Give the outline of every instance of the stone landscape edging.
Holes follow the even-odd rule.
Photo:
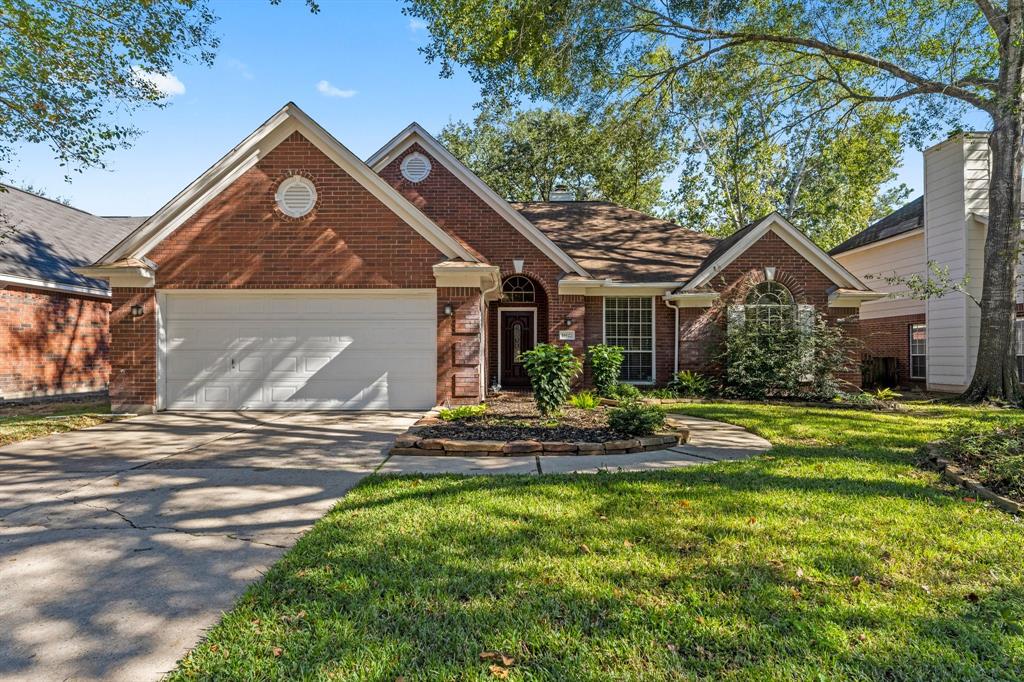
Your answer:
[[[962,487],[969,489],[980,497],[992,503],[1003,511],[1018,515],[1024,515],[1024,505],[991,490],[975,479],[971,477],[962,469],[950,461],[938,455],[938,443],[929,443],[926,449],[939,468],[942,476],[949,481]]]

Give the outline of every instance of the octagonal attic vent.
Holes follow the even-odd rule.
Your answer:
[[[276,201],[281,211],[286,215],[296,218],[301,217],[309,213],[315,205],[317,197],[316,189],[312,182],[306,178],[299,176],[291,176],[280,183],[276,195]]]
[[[427,178],[431,170],[431,163],[425,155],[415,152],[404,158],[401,164],[401,172],[404,178],[414,183],[418,183]]]

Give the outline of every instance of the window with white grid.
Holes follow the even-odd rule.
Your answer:
[[[925,324],[911,324],[909,330],[909,353],[910,375],[910,379],[925,379],[926,375],[927,329]]]
[[[604,299],[605,344],[623,347],[624,358],[620,374],[621,380],[627,382],[642,383],[653,383],[653,312],[652,299],[647,297],[609,297]]]

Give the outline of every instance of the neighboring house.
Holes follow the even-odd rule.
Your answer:
[[[101,218],[7,185],[0,187],[0,401],[43,396],[83,393],[106,389],[109,370],[107,321],[111,296],[106,282],[78,275],[72,268],[92,263],[139,224],[142,218]]]
[[[491,386],[527,386],[518,354],[540,342],[567,343],[581,356],[589,344],[607,342],[625,347],[624,381],[663,385],[677,369],[713,369],[714,344],[732,306],[784,306],[820,312],[855,329],[859,304],[881,297],[775,213],[721,241],[603,201],[508,204],[416,124],[410,125],[364,163],[293,104],[288,104],[110,251],[79,273],[109,280],[112,288],[110,393],[115,409],[421,409],[439,403],[477,403]]]
[[[861,328],[867,351],[876,358],[887,358],[896,375],[889,380],[904,386],[916,385],[930,390],[957,392],[965,390],[973,377],[978,347],[980,308],[968,295],[956,292],[926,300],[915,299],[907,292],[906,279],[915,275],[928,277],[930,263],[947,270],[951,279],[958,282],[968,277],[967,290],[977,300],[981,294],[988,207],[989,154],[987,133],[962,133],[924,151],[925,193],[829,252],[850,271],[880,291],[890,292],[885,299],[866,303],[861,310]],[[1019,281],[1015,284],[1017,306],[1016,337],[1019,372],[1024,379],[1024,289]]]

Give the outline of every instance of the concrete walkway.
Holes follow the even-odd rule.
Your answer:
[[[395,435],[405,430],[418,415],[413,414],[249,413],[159,414],[0,447],[0,668],[0,680],[157,680],[236,602],[247,585],[257,579],[348,490],[380,464]]]
[[[771,448],[770,442],[735,425],[675,414],[672,420],[683,423],[690,431],[690,438],[686,444],[664,450],[620,455],[564,456],[460,457],[392,456],[378,468],[377,473],[398,474],[414,474],[451,473],[475,475],[480,474],[525,474],[592,473],[600,471],[647,471],[705,464],[727,460],[740,460],[765,452]]]

